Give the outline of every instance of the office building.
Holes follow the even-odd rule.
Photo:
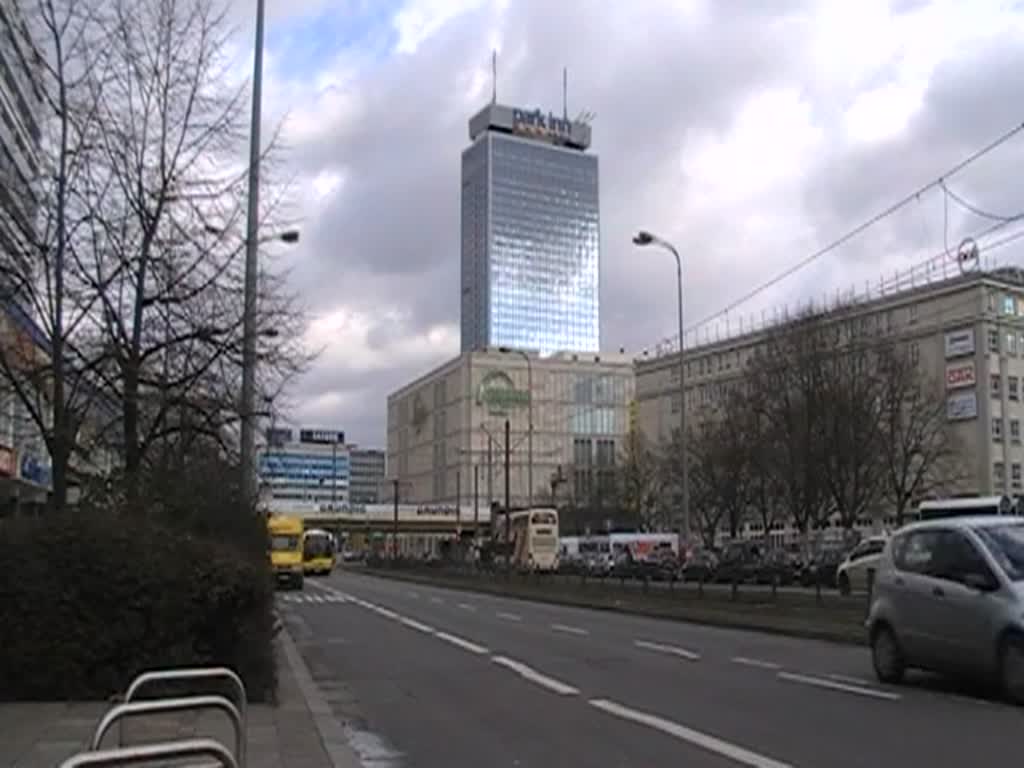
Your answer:
[[[0,249],[7,260],[29,252],[35,240],[34,233],[39,202],[36,183],[40,175],[40,160],[39,153],[44,97],[41,80],[43,69],[38,52],[32,43],[17,0],[0,0],[0,123]]]
[[[345,442],[344,432],[337,430],[304,428],[299,430],[271,428],[268,432],[259,457],[259,473],[262,503],[272,512],[295,514],[325,512],[348,508],[350,501],[350,454]]]
[[[471,504],[482,509],[494,501],[504,507],[507,478],[511,506],[581,504],[597,495],[603,478],[610,474],[621,452],[622,440],[630,426],[630,405],[634,396],[633,360],[624,354],[607,355],[563,353],[542,358],[535,354],[484,349],[464,353],[388,396],[387,445],[389,478],[398,479],[401,500],[411,503]],[[505,420],[509,422],[509,472],[505,474]],[[533,430],[531,472],[529,426],[532,416]]]
[[[470,146],[463,151],[461,181],[461,350],[504,347],[549,353],[562,351],[596,353],[600,347],[599,294],[600,238],[598,157],[586,151],[590,144],[590,125],[536,110],[525,110],[491,103],[469,121]]]
[[[364,449],[352,446],[350,450],[350,471],[349,486],[350,504],[355,505],[369,505],[379,503],[386,475],[386,452],[379,449]]]
[[[1018,496],[1024,492],[1022,431],[1024,376],[1024,271],[1013,267],[957,274],[954,266],[945,278],[937,268],[901,279],[896,286],[885,286],[843,307],[842,322],[858,334],[905,343],[910,358],[946,397],[946,427],[955,437],[963,462],[947,493]],[[699,345],[687,345],[685,363],[687,419],[694,426],[711,415],[726,395],[728,385],[745,377],[747,360],[761,349],[774,329],[770,327]],[[679,424],[679,353],[637,361],[638,422],[642,431],[652,439],[663,443]]]

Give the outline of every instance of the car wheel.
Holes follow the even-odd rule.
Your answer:
[[[872,634],[871,641],[872,661],[877,678],[884,683],[898,683],[902,681],[905,671],[905,661],[894,632],[888,625],[879,625]]]
[[[845,596],[849,596],[851,592],[851,584],[848,575],[844,572],[838,577],[838,588],[841,595]]]
[[[1024,706],[1024,636],[1017,634],[1013,634],[1006,637],[1002,642],[999,656],[999,680],[1002,693],[1008,700],[1017,705]]]

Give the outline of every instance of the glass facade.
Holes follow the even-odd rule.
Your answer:
[[[331,502],[346,503],[349,499],[350,471],[350,459],[346,449],[335,452],[318,450],[298,444],[270,448],[259,457],[259,474],[261,481],[269,491],[271,507],[288,507],[289,503],[302,502],[316,504],[326,504]]]
[[[489,131],[463,154],[462,219],[462,350],[488,346],[506,346],[548,353],[558,351],[598,352],[599,345],[599,193],[597,156]]]

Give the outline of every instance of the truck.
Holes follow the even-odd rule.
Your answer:
[[[281,515],[270,515],[267,521],[269,541],[269,550],[270,564],[277,584],[296,589],[303,590],[304,578],[303,555],[303,544],[304,524],[300,517]]]

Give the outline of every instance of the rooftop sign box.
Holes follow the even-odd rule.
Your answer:
[[[300,443],[325,444],[341,444],[345,442],[345,433],[340,431],[313,429],[304,429],[300,431]]]
[[[469,126],[470,139],[474,140],[486,131],[490,130],[510,134],[580,150],[586,150],[591,144],[591,127],[588,123],[576,121],[538,108],[528,109],[497,104],[489,104],[470,119]]]

